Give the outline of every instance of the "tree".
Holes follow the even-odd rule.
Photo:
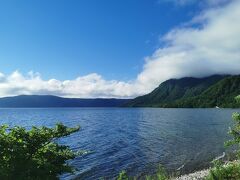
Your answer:
[[[236,102],[239,104],[240,102],[240,95],[239,95],[235,97]]]
[[[232,117],[234,121],[234,126],[230,128],[229,133],[233,138],[231,138],[233,139],[229,141],[225,144],[228,146],[232,145],[236,145],[239,146],[239,148],[238,153],[240,158],[240,115],[239,113],[233,113]],[[235,97],[236,102],[239,104],[240,102],[240,95],[239,95]]]
[[[240,158],[240,114],[238,113],[233,113],[233,119],[235,123],[233,127],[231,129],[230,127],[229,133],[233,138],[229,141],[225,144],[228,146],[233,145],[237,145],[239,147],[238,150],[238,155]]]
[[[229,162],[226,164],[222,164],[224,163],[219,160],[215,160],[217,161],[214,161],[214,166],[210,171],[209,175],[206,178],[206,180],[222,180],[227,179],[236,180],[240,179],[240,165],[239,161],[235,161]],[[233,115],[233,119],[235,122],[234,126],[231,128],[230,129],[229,134],[233,136],[232,140],[226,142],[227,147],[228,146],[233,145],[238,146],[238,152],[237,154],[239,159],[240,157],[240,115],[239,113],[234,113]]]
[[[59,145],[56,141],[58,138],[66,136],[78,131],[81,127],[69,128],[61,124],[57,124],[55,128],[39,127],[34,127],[30,130],[26,130],[25,128],[17,126],[10,129],[7,125],[0,126],[0,179],[17,179],[21,180],[36,179],[58,179],[58,175],[68,172],[73,172],[73,167],[69,166],[65,161],[75,158],[77,154],[70,150],[68,146],[63,145]]]

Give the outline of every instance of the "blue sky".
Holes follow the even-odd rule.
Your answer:
[[[173,3],[161,2],[157,0],[126,0],[122,1],[110,0],[105,0],[101,1],[97,0],[73,0],[69,1],[63,0],[30,0],[18,1],[8,0],[0,2],[0,22],[1,26],[0,33],[0,62],[1,72],[8,73],[18,70],[24,73],[32,70],[41,73],[44,78],[72,79],[78,76],[88,74],[93,72],[101,74],[107,79],[129,80],[134,78],[142,69],[144,62],[144,57],[154,52],[155,49],[160,46],[159,38],[164,34],[174,27],[189,20],[199,10],[198,5],[194,3],[187,6],[177,6]]]
[[[151,91],[164,81],[171,78],[179,78],[187,76],[200,77],[216,74],[238,74],[240,70],[240,41],[239,37],[240,31],[240,0],[124,0],[120,1],[114,0],[29,0],[2,0],[0,6],[0,97],[24,94],[48,94],[69,97],[105,97],[130,98],[145,94]]]

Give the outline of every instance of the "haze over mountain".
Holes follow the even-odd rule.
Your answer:
[[[0,107],[5,108],[7,107],[12,108],[23,108],[28,107],[32,108],[43,107],[119,107],[128,102],[130,100],[126,99],[90,99],[70,98],[64,98],[55,96],[45,95],[20,95],[22,96],[8,97],[0,98]]]
[[[239,107],[239,104],[236,103],[235,98],[236,96],[240,95],[240,76],[220,75],[216,75],[203,78],[195,78],[189,77],[178,79],[171,79],[166,81],[162,83],[154,90],[150,93],[143,96],[138,97],[128,102],[125,106],[132,107],[184,107],[188,108],[207,107]]]

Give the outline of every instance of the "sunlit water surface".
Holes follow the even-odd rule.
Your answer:
[[[47,126],[52,127],[58,122],[62,122],[69,126],[81,125],[81,131],[60,140],[60,143],[68,145],[74,150],[86,150],[91,153],[70,161],[71,165],[75,166],[78,170],[74,175],[66,174],[61,176],[61,179],[98,179],[102,177],[107,179],[111,179],[117,175],[120,171],[125,170],[131,175],[138,176],[155,172],[160,163],[168,170],[173,171],[185,164],[184,169],[188,171],[208,165],[211,160],[225,151],[223,144],[228,138],[227,132],[229,127],[232,123],[231,118],[231,114],[239,110],[227,109],[169,109],[147,108],[46,108],[44,109],[0,109],[0,120],[1,124],[7,123],[12,126],[17,125],[21,125],[28,128],[32,126]]]

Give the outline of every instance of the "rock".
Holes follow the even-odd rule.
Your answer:
[[[208,175],[209,171],[209,169],[205,169],[207,170],[203,170],[199,171],[186,175],[181,176],[173,179],[171,180],[203,180],[205,176],[206,177]]]

